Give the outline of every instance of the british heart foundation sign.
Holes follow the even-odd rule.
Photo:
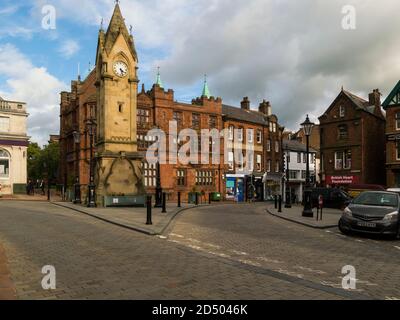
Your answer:
[[[327,176],[326,183],[330,185],[344,185],[357,184],[358,182],[358,176]]]

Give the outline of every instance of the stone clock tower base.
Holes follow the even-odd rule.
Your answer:
[[[129,153],[121,152],[118,154],[108,152],[96,155],[96,167],[95,171],[96,191],[96,200],[97,206],[102,207],[106,206],[106,200],[110,197],[120,198],[138,196],[143,196],[146,194],[143,182],[142,169],[142,164],[143,156],[138,153]],[[126,203],[126,205],[134,205],[134,203]]]

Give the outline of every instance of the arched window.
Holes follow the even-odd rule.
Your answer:
[[[7,151],[0,149],[0,179],[3,178],[9,178],[10,157],[9,153]]]

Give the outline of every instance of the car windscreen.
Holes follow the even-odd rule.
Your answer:
[[[397,207],[398,205],[398,196],[395,194],[387,193],[383,193],[365,192],[367,193],[363,193],[356,198],[353,202],[354,204],[359,205],[378,206],[393,207]]]

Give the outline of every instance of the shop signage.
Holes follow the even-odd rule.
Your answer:
[[[331,185],[342,185],[357,184],[359,180],[359,177],[357,176],[326,176],[326,184]]]

